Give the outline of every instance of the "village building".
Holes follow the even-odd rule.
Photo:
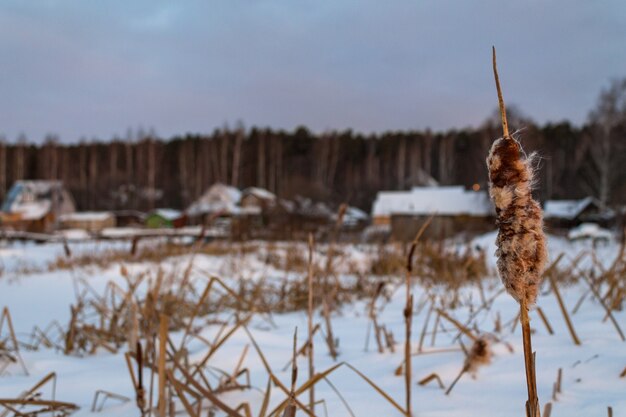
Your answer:
[[[587,197],[579,200],[549,200],[545,202],[544,209],[544,218],[546,226],[553,231],[563,231],[580,225],[583,223],[595,223],[604,227],[610,227],[615,219],[615,213],[610,209],[603,207],[600,201],[592,197]]]
[[[14,183],[3,202],[0,214],[0,225],[4,228],[33,232],[52,232],[57,226],[58,220],[61,215],[75,212],[75,206],[72,196],[64,187],[62,181],[42,180],[21,180]]]
[[[145,223],[146,227],[151,228],[179,228],[185,226],[187,222],[187,218],[185,214],[177,210],[161,208],[152,211],[147,215]]]
[[[341,225],[343,229],[354,230],[362,230],[368,225],[369,221],[369,217],[367,213],[360,209],[352,206],[348,206],[344,214]]]
[[[461,234],[471,236],[495,229],[495,212],[486,192],[480,191],[467,190],[460,186],[442,186],[440,187],[415,187],[409,191],[387,191],[379,192],[373,205],[372,214],[374,226],[379,228],[384,227],[390,232],[392,239],[405,242],[413,240],[418,230],[430,216],[434,216],[431,223],[424,233],[424,238],[444,239]]]
[[[270,208],[275,206],[277,202],[277,198],[276,195],[265,189],[257,187],[250,187],[243,190],[240,201],[240,207],[244,209],[252,209],[248,211],[251,212],[258,211],[259,213]]]
[[[235,187],[226,185],[221,183],[216,183],[209,188],[195,201],[187,208],[186,213],[191,224],[205,224],[209,219],[213,219],[217,217],[232,217],[240,212],[239,204],[242,197],[242,192]]]
[[[115,227],[116,225],[116,218],[112,212],[77,212],[73,213],[62,214],[59,219],[60,227],[64,229],[81,229],[93,233],[99,232],[106,228]]]

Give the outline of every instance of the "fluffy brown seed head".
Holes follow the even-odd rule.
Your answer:
[[[508,132],[505,108],[497,72],[495,50],[493,49],[493,66],[502,120],[504,136],[493,143],[487,159],[489,174],[489,191],[496,208],[497,225],[499,230],[496,242],[498,248],[496,252],[498,259],[497,264],[500,276],[508,293],[519,302],[529,306],[535,303],[540,282],[547,258],[547,253],[543,226],[542,211],[538,203],[532,198],[531,189],[533,173],[531,162],[525,155],[520,145]]]
[[[476,340],[473,344],[471,348],[465,361],[464,367],[466,371],[472,374],[475,374],[479,367],[490,363],[492,355],[491,347],[489,342],[486,338],[482,337]]]
[[[532,197],[531,188],[533,171],[518,142],[509,136],[495,141],[487,159],[490,184],[490,195],[496,207],[497,224],[499,229],[496,243],[498,248],[496,252],[498,259],[497,264],[500,276],[508,292],[519,302],[524,301],[528,307],[535,303],[542,274],[547,257],[541,207]]]

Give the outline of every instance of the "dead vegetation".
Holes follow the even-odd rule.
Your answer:
[[[102,291],[96,291],[86,278],[80,278],[83,262],[68,263],[76,277],[76,299],[71,308],[71,319],[65,324],[54,322],[43,328],[35,327],[29,335],[18,339],[12,331],[10,312],[5,308],[0,325],[0,359],[9,367],[19,366],[19,354],[22,349],[54,348],[67,355],[82,357],[101,351],[124,353],[130,378],[135,389],[134,401],[141,415],[173,415],[180,412],[193,417],[208,414],[238,416],[319,415],[315,407],[325,402],[315,394],[315,387],[322,381],[329,383],[334,372],[344,368],[355,372],[385,401],[404,415],[411,415],[411,393],[415,386],[436,385],[450,393],[455,383],[472,383],[460,378],[465,373],[476,374],[481,366],[489,366],[493,345],[502,344],[510,348],[506,340],[514,330],[519,317],[502,317],[492,306],[504,292],[490,281],[483,252],[467,247],[454,251],[436,243],[417,241],[407,252],[400,247],[385,248],[386,253],[404,260],[405,280],[399,274],[376,275],[353,271],[340,247],[318,247],[311,240],[307,249],[297,254],[275,245],[267,251],[257,244],[246,245],[234,244],[231,253],[223,247],[207,249],[186,247],[166,251],[184,257],[186,264],[176,269],[164,267],[133,270],[129,261],[120,262],[121,283],[109,282]],[[406,400],[404,406],[360,371],[342,360],[338,346],[342,335],[333,329],[333,317],[343,306],[361,300],[366,307],[370,329],[366,346],[373,340],[378,352],[406,352],[395,374],[405,378]],[[570,286],[569,282],[587,283],[586,291],[576,308],[591,302],[604,309],[608,322],[613,312],[622,310],[626,290],[623,278],[626,264],[623,254],[608,268],[602,268],[595,262],[591,270],[578,267],[580,260],[565,262],[561,256],[547,269],[543,295],[554,294],[553,301],[558,304],[559,286]],[[296,364],[298,357],[306,357],[309,362],[307,378],[301,372],[291,387],[285,385],[270,366],[261,347],[249,329],[252,320],[264,322],[271,329],[274,314],[296,310],[307,311],[308,321],[306,336],[295,347],[294,358],[287,365],[287,369]],[[254,254],[293,257],[293,261],[277,260],[271,267],[290,268],[292,273],[281,280],[266,279],[246,280],[220,279],[194,267],[195,257],[207,252],[240,259],[243,253]],[[447,381],[437,372],[415,377],[411,372],[421,356],[457,351],[464,363],[456,381]],[[247,392],[253,389],[247,362],[252,355],[261,360],[268,378],[260,408],[256,410],[246,401],[232,403],[222,399],[222,394],[233,391]],[[15,415],[31,409],[31,415],[68,415],[76,405],[28,397],[0,400],[0,405]],[[381,317],[395,292],[407,291],[404,337],[394,334]],[[215,359],[235,333],[247,334],[250,343],[243,349],[229,354],[238,357],[235,366],[223,369]],[[129,399],[118,392],[95,392],[92,407],[96,411]],[[322,371],[316,369],[313,352],[321,352],[337,359],[336,364]],[[271,393],[284,396],[284,401],[270,409]],[[544,323],[556,323],[559,319],[538,311]],[[576,320],[571,306],[563,306],[573,327]],[[413,335],[414,315],[423,317],[417,334]],[[561,332],[561,326],[545,326],[549,334]],[[191,357],[190,351],[204,351],[201,357]],[[546,409],[551,410],[558,399],[556,395]],[[413,294],[412,287],[419,283],[420,292]],[[461,311],[466,311],[467,320],[460,320]],[[496,315],[495,323],[483,319]],[[560,274],[568,274],[568,280],[559,279]],[[162,265],[163,257],[153,265]],[[558,382],[558,392],[565,388]]]

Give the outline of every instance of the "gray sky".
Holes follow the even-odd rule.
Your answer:
[[[626,76],[626,3],[622,0],[531,0],[519,1],[473,0],[342,0],[54,1],[3,0],[0,6],[0,132],[13,141],[21,131],[34,141],[40,141],[46,133],[57,133],[65,142],[95,137],[108,139],[115,134],[124,135],[128,128],[153,128],[163,137],[186,132],[209,132],[225,123],[267,126],[290,129],[302,123],[315,131],[350,128],[364,132],[389,130],[478,126],[497,106],[490,62],[491,44],[496,44],[505,99],[539,122],[568,119],[581,124],[609,78]]]

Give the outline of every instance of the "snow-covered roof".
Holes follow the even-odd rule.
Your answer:
[[[346,211],[344,217],[344,219],[365,220],[367,220],[368,216],[364,211],[356,207],[350,206],[346,209]]]
[[[183,214],[179,211],[174,209],[163,208],[159,208],[152,211],[151,213],[159,216],[167,220],[175,220],[181,217],[182,215]]]
[[[342,222],[344,226],[353,226],[357,225],[362,221],[366,221],[368,218],[368,214],[358,208],[351,206],[349,206],[346,210],[343,218],[343,222]],[[336,218],[336,215],[333,217]]]
[[[113,213],[109,212],[77,212],[73,213],[70,213],[59,216],[61,221],[105,221],[113,217]]]
[[[611,240],[613,236],[610,231],[601,227],[594,223],[583,223],[578,226],[570,230],[567,237],[571,240],[582,239],[590,238],[589,239],[597,240],[599,239],[606,240]]]
[[[62,211],[70,212],[73,211],[73,204],[64,204],[69,202],[63,201],[63,186],[61,181],[43,180],[20,180],[15,182],[9,191],[2,206],[2,211],[19,215],[22,220],[35,220],[40,219],[46,215],[53,207],[53,199],[56,194],[55,206]]]
[[[578,200],[550,200],[546,201],[544,209],[544,218],[557,218],[571,220],[575,218],[591,204],[597,203],[593,197],[588,197]]]
[[[385,191],[379,192],[373,205],[372,217],[385,217],[396,214],[429,215],[435,213],[439,215],[455,215],[488,216],[493,214],[493,208],[485,191],[466,191],[463,186],[444,186],[440,187],[416,187],[408,191]]]
[[[260,199],[267,200],[274,200],[276,199],[276,195],[269,191],[263,188],[255,187],[248,187],[243,191],[243,195],[252,195]]]
[[[202,214],[216,212],[222,212],[235,213],[239,211],[238,204],[241,199],[242,194],[240,190],[234,187],[219,183],[217,183],[212,186],[197,200],[187,208],[187,213],[192,216]]]

